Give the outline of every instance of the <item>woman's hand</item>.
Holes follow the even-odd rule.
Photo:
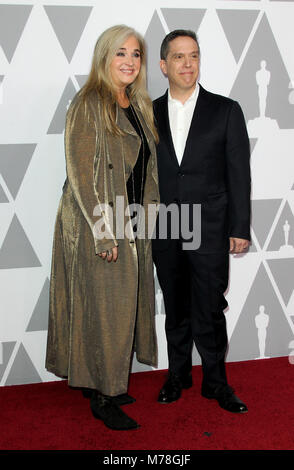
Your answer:
[[[114,247],[111,249],[98,254],[101,258],[105,260],[106,258],[108,262],[114,261],[115,262],[116,262],[118,257],[118,247]]]

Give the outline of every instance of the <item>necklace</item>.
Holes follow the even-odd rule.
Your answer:
[[[140,210],[143,204],[144,185],[145,167],[145,144],[143,132],[141,125],[134,109],[130,103],[130,108],[134,121],[136,124],[137,132],[139,135],[141,142],[141,146],[139,152],[142,153],[142,164],[141,181],[138,200],[136,202],[135,183],[134,168],[132,169],[131,176],[133,199],[133,203],[135,210],[135,214],[133,215],[134,221],[133,230],[138,234],[140,230],[142,211]]]

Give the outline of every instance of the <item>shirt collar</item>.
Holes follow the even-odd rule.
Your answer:
[[[190,97],[187,99],[183,106],[187,105],[185,104],[191,102],[193,102],[192,101],[196,103],[199,94],[199,90],[200,88],[198,82],[196,82],[196,85],[194,90]],[[180,101],[172,97],[170,93],[170,89],[168,89],[168,102],[170,103],[174,103],[174,104],[178,103],[182,104]]]

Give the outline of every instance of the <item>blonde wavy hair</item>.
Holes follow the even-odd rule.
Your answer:
[[[116,97],[116,91],[112,79],[110,69],[110,65],[118,50],[130,36],[134,36],[138,40],[141,57],[141,66],[140,71],[134,82],[127,87],[127,92],[130,102],[138,106],[149,129],[151,131],[156,142],[158,142],[158,134],[154,122],[152,102],[148,94],[146,84],[146,48],[144,40],[140,34],[132,28],[124,25],[116,25],[103,32],[97,41],[94,50],[91,69],[87,80],[79,94],[85,102],[90,93],[97,92],[102,103],[101,116],[106,128],[110,133],[122,136],[123,132],[118,126],[116,122],[116,108],[117,104]]]

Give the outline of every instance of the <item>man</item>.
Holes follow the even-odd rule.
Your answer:
[[[202,360],[203,379],[201,392],[204,397],[217,400],[220,406],[228,411],[242,413],[248,411],[246,406],[234,393],[233,389],[228,385],[225,368],[225,355],[227,347],[226,321],[223,311],[228,305],[224,297],[228,282],[229,252],[242,253],[248,248],[250,237],[250,192],[249,141],[242,111],[238,103],[230,99],[209,92],[197,83],[200,57],[198,41],[193,31],[175,30],[166,36],[161,46],[160,68],[169,80],[169,90],[161,97],[154,101],[154,112],[160,139],[157,150],[158,160],[159,184],[161,203],[165,205],[176,204],[179,209],[180,218],[183,218],[183,204],[191,208],[196,204],[201,204],[201,243],[197,249],[184,248],[183,237],[174,238],[169,229],[167,239],[153,239],[153,256],[164,299],[166,314],[166,330],[169,366],[168,378],[160,392],[158,402],[169,403],[180,398],[182,390],[192,386],[192,347],[194,341]]]

